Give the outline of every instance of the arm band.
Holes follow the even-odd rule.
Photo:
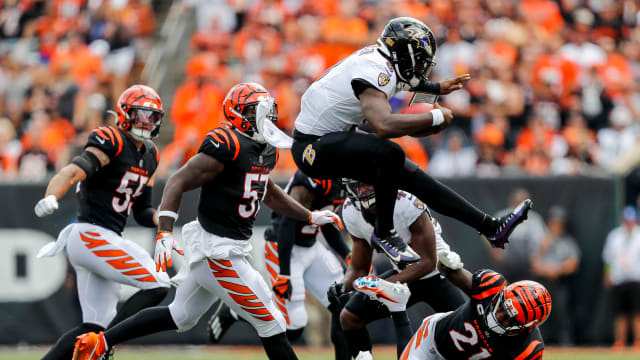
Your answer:
[[[141,195],[136,198],[132,208],[134,213],[134,218],[138,224],[142,226],[149,227],[156,227],[153,219],[156,209],[152,207],[151,199],[152,195],[152,186],[145,186],[143,191]]]
[[[416,91],[424,92],[432,94],[440,94],[440,83],[438,82],[433,82],[425,80],[424,80],[420,82],[420,84],[415,88],[411,90]]]
[[[72,159],[72,163],[76,165],[82,169],[86,174],[87,178],[91,177],[94,174],[101,168],[100,162],[96,155],[90,152],[85,150],[81,154],[77,156]]]

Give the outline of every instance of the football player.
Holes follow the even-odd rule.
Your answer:
[[[393,227],[393,209],[398,188],[415,195],[435,211],[453,217],[478,230],[496,247],[503,247],[514,228],[526,218],[531,202],[528,198],[511,213],[497,219],[478,209],[448,187],[432,178],[405,157],[405,153],[399,145],[387,139],[404,136],[424,136],[444,130],[453,117],[451,110],[437,105],[429,113],[415,114],[393,114],[388,100],[399,91],[413,91],[446,94],[461,88],[470,78],[469,74],[438,82],[431,82],[426,79],[435,63],[436,43],[433,33],[423,22],[412,18],[400,17],[389,21],[375,45],[361,49],[329,69],[304,92],[301,101],[301,108],[296,120],[293,136],[292,154],[296,164],[305,174],[317,179],[350,178],[374,185],[376,189],[377,213],[372,241],[377,244],[391,260],[397,263],[409,263],[418,261],[419,255],[404,243]],[[373,130],[374,134],[350,131],[366,121]]]
[[[327,290],[331,284],[341,279],[343,275],[342,266],[334,254],[316,240],[317,232],[321,231],[328,245],[345,261],[351,252],[341,234],[334,227],[309,225],[306,221],[299,221],[273,212],[271,226],[265,231],[264,262],[270,278],[276,305],[283,314],[287,325],[287,337],[291,342],[301,336],[308,320],[304,303],[306,290],[332,312],[331,338],[335,347],[336,359],[343,359],[347,360],[351,358],[339,322],[339,310],[331,307],[327,295]],[[308,209],[326,209],[334,211],[344,202],[344,192],[341,182],[332,180],[313,180],[297,170],[284,189],[290,196]],[[221,302],[210,320],[208,329],[211,341],[217,343],[238,316]]]
[[[534,281],[525,280],[506,285],[506,280],[502,275],[491,270],[482,270],[472,273],[464,269],[457,253],[449,251],[438,252],[439,263],[438,268],[449,280],[469,295],[470,300],[453,312],[433,314],[425,319],[410,341],[400,358],[402,360],[474,359],[503,359],[534,360],[543,359],[544,345],[539,327],[549,316],[552,303],[550,294],[545,287]]]
[[[178,286],[174,300],[169,306],[146,309],[103,333],[90,332],[79,337],[74,350],[74,359],[91,360],[100,358],[109,348],[123,341],[166,330],[186,331],[191,328],[216,300],[220,299],[257,330],[269,359],[297,359],[285,335],[286,326],[284,317],[272,300],[272,293],[260,274],[246,261],[251,249],[250,239],[254,221],[262,201],[274,211],[311,225],[333,224],[341,229],[342,223],[337,215],[327,210],[311,212],[290,197],[268,177],[278,158],[278,149],[264,142],[264,138],[256,129],[256,118],[277,121],[277,108],[267,89],[256,83],[239,83],[229,90],[223,103],[223,112],[231,127],[214,129],[207,134],[197,154],[193,157],[170,178],[165,186],[159,213],[159,222],[155,253],[156,265],[164,270],[171,265],[171,255],[175,245],[172,233],[183,192],[201,187],[197,219],[185,225],[182,231],[189,274]]]
[[[449,246],[442,237],[442,227],[430,213],[425,204],[413,195],[399,190],[396,199],[394,215],[394,225],[402,239],[420,255],[420,260],[412,265],[401,268],[394,264],[394,269],[379,276],[391,283],[407,283],[410,293],[399,288],[386,292],[378,285],[375,277],[370,278],[368,284],[362,279],[366,289],[360,288],[361,293],[351,293],[350,296],[341,296],[354,289],[353,281],[367,275],[371,266],[373,251],[378,246],[370,241],[377,208],[374,186],[351,180],[346,182],[348,197],[344,204],[342,214],[344,223],[353,240],[352,259],[342,282],[333,284],[329,292],[333,303],[338,307],[345,303],[340,315],[340,320],[353,356],[357,356],[361,353],[371,353],[371,344],[365,327],[368,323],[391,315],[397,330],[396,336],[399,355],[407,344],[412,334],[406,312],[406,303],[410,306],[419,302],[425,302],[439,312],[452,310],[463,304],[465,300],[463,294],[440,275],[436,268],[437,259],[436,251],[448,250]]]
[[[36,216],[42,217],[52,214],[58,207],[58,200],[75,184],[79,203],[77,221],[65,227],[60,233],[56,242],[47,244],[37,256],[53,256],[65,248],[70,262],[76,272],[78,295],[82,312],[82,324],[62,335],[43,359],[67,359],[71,357],[76,336],[89,331],[101,331],[144,308],[158,304],[168,292],[169,279],[166,273],[158,273],[153,260],[147,252],[135,243],[121,237],[128,216],[133,211],[134,218],[141,226],[156,227],[157,221],[154,217],[156,210],[150,205],[154,175],[159,159],[159,153],[151,139],[158,136],[164,112],[161,99],[152,88],[142,85],[134,85],[123,92],[118,100],[116,111],[117,127],[103,126],[92,131],[82,153],[55,175],[49,183],[44,197],[35,206]],[[140,288],[138,292],[128,299],[116,316],[116,310],[119,294],[119,284],[125,284]]]

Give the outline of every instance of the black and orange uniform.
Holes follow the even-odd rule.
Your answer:
[[[464,359],[478,354],[477,359],[506,359],[528,360],[541,359],[544,349],[544,344],[540,331],[537,327],[513,336],[499,335],[488,328],[486,317],[492,309],[497,297],[507,284],[504,277],[500,274],[490,270],[481,270],[473,273],[470,300],[465,304],[438,321],[435,327],[435,339],[438,352],[446,359]]]
[[[159,160],[159,153],[153,141],[145,140],[139,151],[134,142],[119,128],[108,126],[102,126],[92,131],[85,146],[98,148],[109,157],[110,162],[90,177],[78,183],[77,191],[79,203],[78,221],[95,224],[121,234],[131,211],[143,210],[149,207],[151,202],[151,187],[147,185],[157,167]]]
[[[224,164],[224,171],[219,174],[211,181],[202,186],[198,208],[198,220],[203,228],[210,233],[223,237],[239,240],[247,240],[251,237],[253,225],[260,206],[260,201],[264,198],[266,186],[269,174],[277,162],[278,149],[268,144],[260,144],[233,129],[219,127],[214,129],[207,134],[200,147],[199,151],[216,159]]]
[[[344,259],[350,251],[338,230],[333,227],[318,227],[303,221],[298,221],[274,212],[272,216],[271,227],[265,231],[265,240],[278,243],[278,256],[280,264],[280,274],[289,275],[291,250],[294,245],[308,248],[315,244],[317,233],[320,229],[329,246]],[[302,186],[314,196],[309,210],[327,210],[336,211],[344,201],[345,195],[342,184],[335,180],[314,180],[298,170],[290,180],[284,189],[287,194],[291,194],[291,189],[297,186]]]

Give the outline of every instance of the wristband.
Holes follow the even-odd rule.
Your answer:
[[[438,126],[443,123],[444,123],[444,117],[443,112],[439,109],[434,109],[430,111],[430,112],[432,116],[432,126]]]
[[[178,215],[176,212],[167,210],[161,210],[159,211],[158,212],[158,218],[163,217],[169,217],[174,219],[174,221],[178,219]]]

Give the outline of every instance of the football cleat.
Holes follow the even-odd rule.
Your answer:
[[[365,277],[360,277],[353,282],[354,289],[369,296],[373,300],[379,301],[388,308],[390,312],[400,312],[406,310],[406,305],[411,294],[410,290],[406,284],[394,283],[381,279],[374,275],[370,275]]]
[[[527,219],[528,213],[532,206],[532,200],[526,199],[519,204],[512,212],[498,220],[499,225],[495,234],[488,236],[485,234],[482,235],[488,240],[492,247],[504,249],[504,245],[508,242],[509,237],[516,227]]]
[[[374,248],[378,248],[383,251],[390,260],[397,264],[407,264],[416,262],[420,260],[420,256],[398,236],[395,230],[391,230],[388,236],[384,237],[378,237],[374,232],[370,238]]]
[[[105,354],[107,354],[107,347],[103,332],[97,334],[94,332],[91,332],[78,336],[74,347],[73,360],[101,360],[105,358]]]
[[[227,331],[236,320],[232,315],[229,307],[223,302],[219,300],[217,307],[209,321],[207,327],[208,335],[210,343],[219,343],[222,338]]]

